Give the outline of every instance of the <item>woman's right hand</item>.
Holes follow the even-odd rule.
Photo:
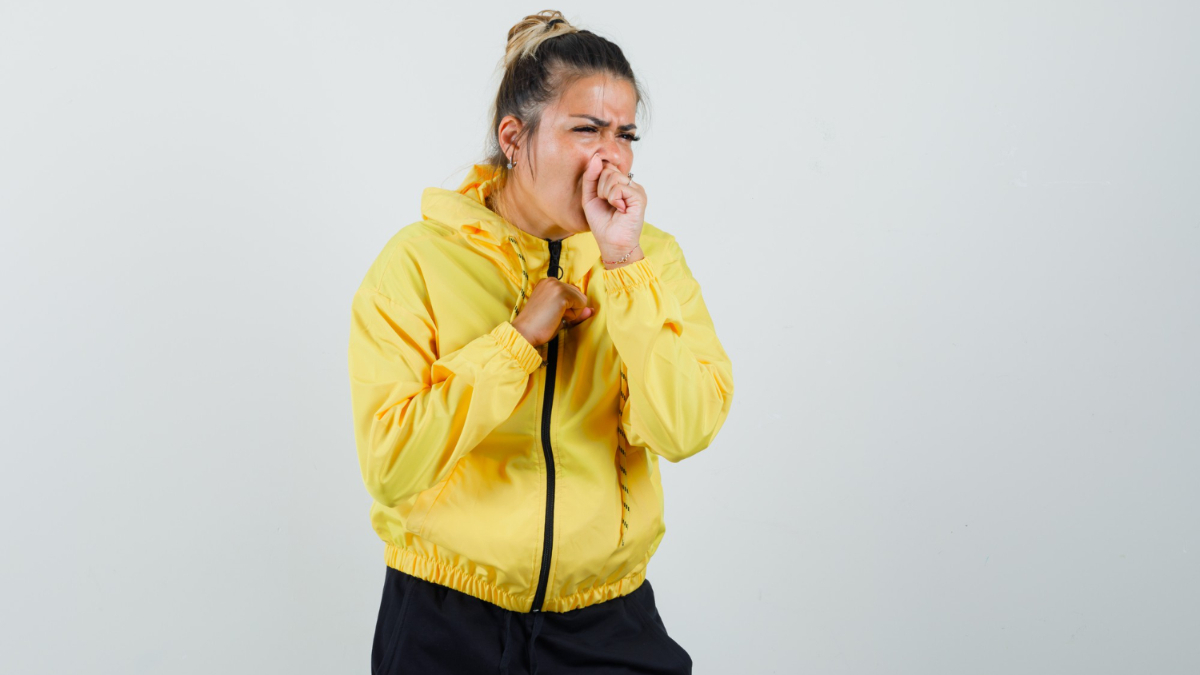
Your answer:
[[[552,277],[545,277],[536,282],[528,300],[519,312],[512,325],[532,346],[537,347],[550,341],[563,326],[573,326],[594,315],[595,309],[587,306],[587,298],[581,289]]]

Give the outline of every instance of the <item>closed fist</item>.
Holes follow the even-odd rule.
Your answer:
[[[594,315],[595,309],[587,306],[587,297],[579,288],[552,277],[541,278],[534,286],[528,300],[519,312],[512,325],[532,346],[537,347],[550,341],[561,328],[576,325]]]

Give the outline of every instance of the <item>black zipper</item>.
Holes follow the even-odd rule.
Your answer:
[[[544,393],[541,437],[547,472],[547,486],[545,528],[542,560],[538,584],[531,611],[540,612],[545,596],[552,554],[555,487],[555,475],[553,453],[550,441],[551,412],[556,375],[558,344],[558,333],[548,342],[546,366],[546,383]],[[559,259],[562,241],[549,241],[549,260],[548,277],[560,278]]]

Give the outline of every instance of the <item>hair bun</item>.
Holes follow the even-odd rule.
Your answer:
[[[548,39],[565,34],[578,32],[558,10],[544,10],[536,14],[526,16],[509,30],[504,64],[506,68],[520,59],[534,55],[539,44]]]

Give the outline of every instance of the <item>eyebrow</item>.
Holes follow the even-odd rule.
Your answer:
[[[606,128],[610,125],[609,121],[604,120],[584,114],[572,114],[571,117],[577,117],[584,118],[589,120],[599,127]],[[618,131],[637,130],[637,124],[626,124],[618,127]]]

